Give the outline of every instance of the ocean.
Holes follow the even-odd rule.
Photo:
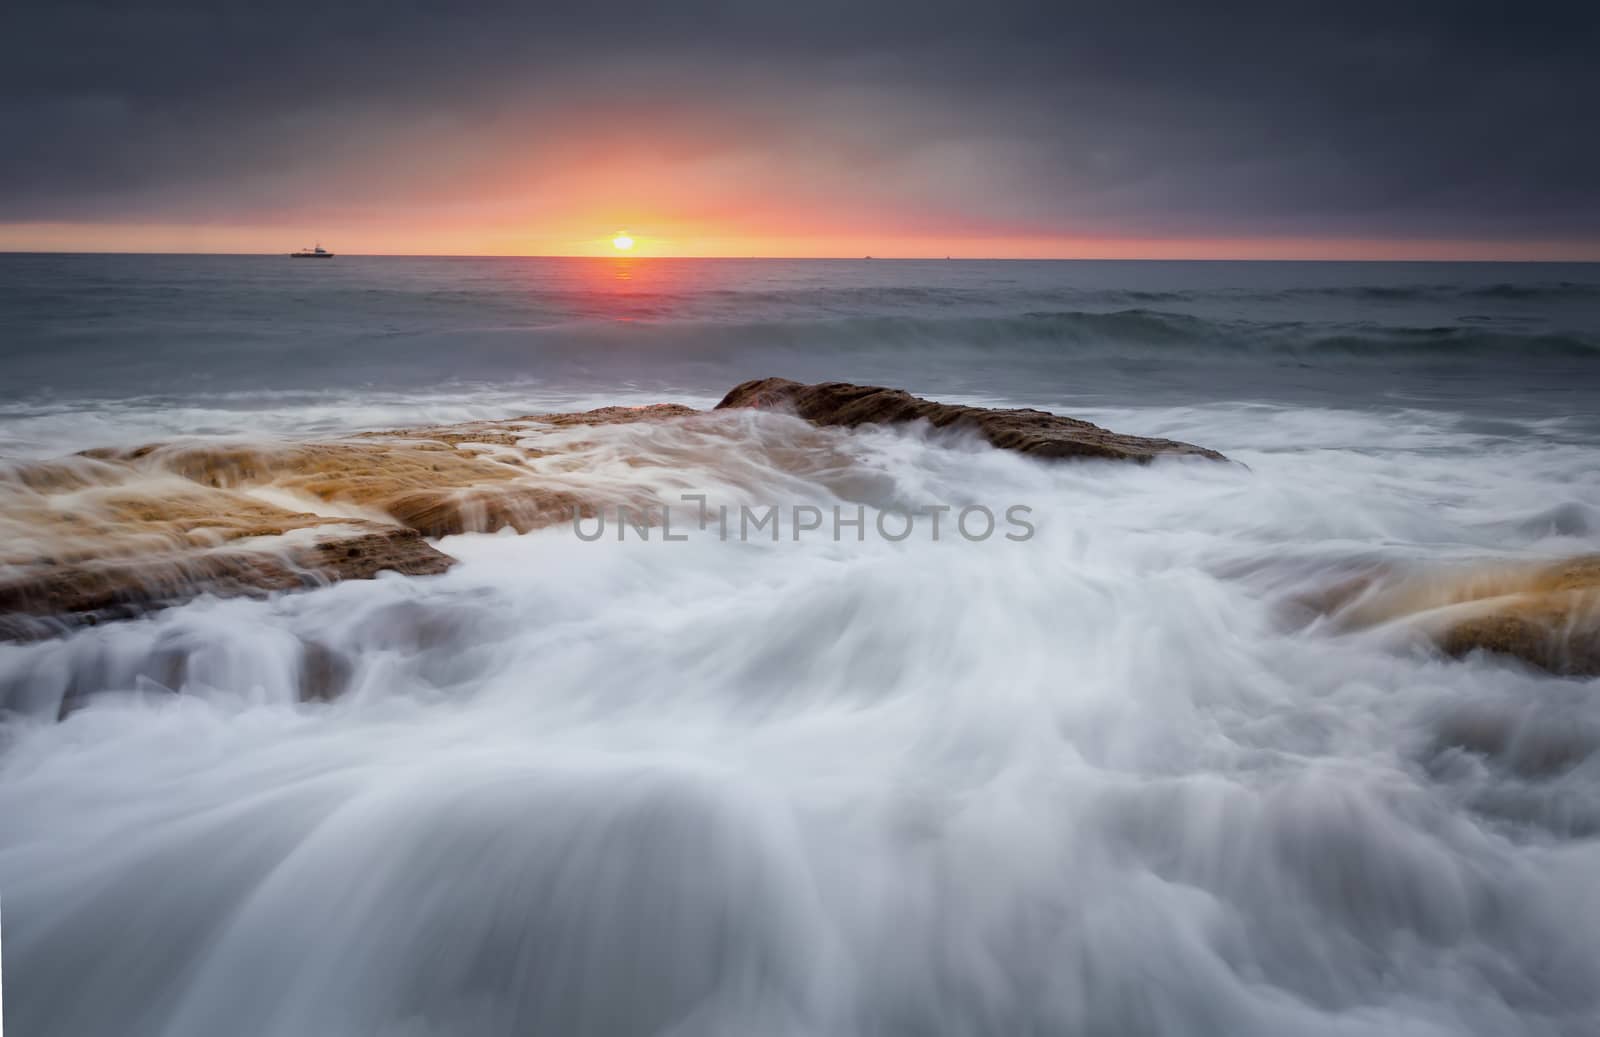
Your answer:
[[[49,640],[0,644],[0,899],[7,1020],[19,1034],[1064,1034],[1600,1034],[1600,683],[1481,652],[1451,659],[1405,623],[1337,630],[1302,606],[1357,574],[1558,560],[1600,551],[1600,265],[613,259],[0,255],[0,512],[23,498],[27,464],[86,449],[176,440],[323,441],[377,430],[666,401],[708,409],[738,382],[771,376],[892,386],[946,402],[1049,409],[1126,433],[1195,442],[1239,462],[1047,463],[913,425],[838,431],[807,447],[777,418],[723,424],[715,448],[636,425],[595,428],[578,475],[617,487],[648,481],[731,505],[1026,507],[1030,537],[724,537],[579,539],[572,526],[443,536],[447,574],[354,581],[263,599],[213,597]],[[309,644],[343,661],[346,691],[331,701],[305,701]]]

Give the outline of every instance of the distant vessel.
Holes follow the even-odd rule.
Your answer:
[[[289,254],[291,258],[332,258],[334,254],[323,249],[321,245],[317,244],[312,249],[308,250],[303,249]]]

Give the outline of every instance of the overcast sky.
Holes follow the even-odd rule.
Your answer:
[[[10,0],[0,21],[0,247],[281,249],[315,233],[348,251],[588,252],[625,227],[657,254],[1426,254],[1600,256],[1600,3],[1201,3],[821,2],[357,3],[33,4]]]

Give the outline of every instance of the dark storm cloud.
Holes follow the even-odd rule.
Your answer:
[[[460,172],[508,131],[558,141],[578,133],[590,108],[664,103],[732,131],[743,150],[802,147],[847,171],[915,152],[894,170],[907,205],[934,207],[961,225],[1077,233],[1595,238],[1600,232],[1600,135],[1595,133],[1600,15],[1593,4],[1203,4],[1129,2],[1111,4],[919,3],[259,4],[9,5],[0,21],[0,220],[182,219],[337,202],[420,190]]]

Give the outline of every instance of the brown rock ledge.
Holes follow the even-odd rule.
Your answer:
[[[939,403],[916,397],[902,390],[835,382],[806,385],[782,378],[770,378],[744,382],[730,391],[717,408],[749,408],[787,410],[817,425],[847,427],[926,420],[938,428],[970,428],[995,447],[1039,458],[1111,459],[1147,463],[1159,456],[1187,455],[1226,461],[1219,452],[1179,441],[1118,434],[1088,422],[1033,409],[994,409]]]
[[[553,414],[366,433],[336,442],[268,444],[200,443],[151,444],[127,451],[99,450],[85,454],[102,460],[127,462],[147,471],[171,472],[208,487],[250,490],[270,489],[381,521],[395,522],[428,537],[512,528],[521,534],[568,519],[575,508],[588,509],[593,501],[564,483],[536,477],[527,462],[550,454],[538,441],[548,433],[581,427],[672,420],[698,413],[685,405],[662,404],[643,407],[607,407],[588,412]]]
[[[140,615],[208,593],[222,597],[253,596],[325,585],[347,579],[369,579],[386,570],[409,575],[430,575],[446,571],[455,562],[411,530],[360,522],[318,522],[315,516],[285,515],[287,528],[276,534],[239,539],[226,546],[164,552],[142,557],[112,557],[102,560],[62,561],[47,558],[30,565],[8,567],[0,580],[0,640],[28,640],[66,632],[75,627]]]
[[[1478,650],[1511,656],[1559,675],[1600,676],[1600,554],[1547,563],[1510,563],[1484,564],[1448,572],[1378,572],[1340,585],[1321,604],[1339,629],[1356,630],[1392,624],[1413,626],[1434,640],[1446,654],[1459,657]]]
[[[595,500],[556,475],[537,476],[526,465],[546,452],[537,448],[539,436],[584,427],[676,419],[695,412],[691,408],[662,404],[373,433],[335,442],[271,443],[192,441],[87,451],[73,458],[0,467],[0,640],[33,639],[179,604],[202,594],[256,596],[375,576],[383,570],[418,576],[444,572],[455,562],[423,538],[509,526],[523,532],[570,518],[574,508],[593,510]]]
[[[62,460],[0,467],[0,640],[52,636],[73,627],[137,615],[203,595],[262,595],[395,571],[413,576],[444,572],[454,561],[422,538],[505,528],[526,532],[620,504],[642,509],[654,503],[648,482],[596,475],[594,465],[675,467],[688,457],[726,450],[736,427],[717,420],[689,430],[672,447],[634,458],[615,442],[585,435],[586,427],[681,421],[698,413],[680,405],[625,407],[369,433],[329,442],[190,441],[94,450]],[[1217,452],[1175,441],[1119,435],[1082,421],[1031,410],[995,410],[933,403],[897,390],[834,383],[812,386],[770,378],[738,386],[719,406],[783,408],[821,427],[927,420],[937,427],[972,428],[997,447],[1040,458],[1104,458],[1145,462],[1166,454],[1222,459]],[[826,433],[784,431],[767,455],[800,473],[839,467]]]

